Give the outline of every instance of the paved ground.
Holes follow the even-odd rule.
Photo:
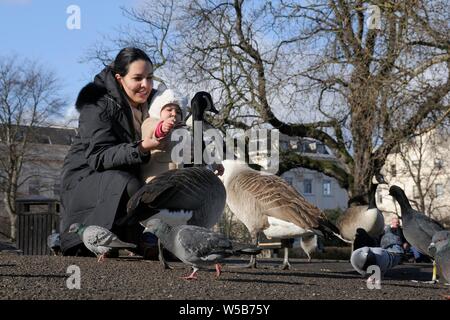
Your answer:
[[[223,275],[217,280],[213,268],[199,273],[199,281],[186,281],[179,278],[188,273],[190,269],[179,263],[174,263],[176,270],[162,270],[157,261],[145,261],[141,259],[123,257],[115,259],[108,259],[103,263],[97,263],[95,258],[49,256],[20,256],[13,253],[0,253],[0,299],[164,299],[233,299],[237,300],[256,299],[280,300],[293,299],[370,299],[378,300],[390,299],[435,299],[442,300],[444,295],[450,294],[450,287],[440,284],[436,285],[412,282],[413,279],[428,280],[431,276],[431,264],[406,264],[398,266],[389,272],[381,283],[381,289],[368,290],[364,280],[354,271],[347,261],[313,261],[309,264],[306,260],[296,259],[291,262],[295,270],[283,271],[278,269],[279,259],[261,259],[260,268],[255,270],[243,269],[231,269],[225,266]],[[66,285],[69,274],[66,269],[71,265],[79,266],[81,274],[81,289],[69,290]],[[244,263],[244,260],[230,260],[229,263]]]

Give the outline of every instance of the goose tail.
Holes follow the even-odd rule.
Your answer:
[[[233,243],[233,247],[232,252],[233,255],[256,255],[261,253],[262,250],[263,249],[254,245],[238,243]]]
[[[317,228],[323,235],[325,238],[330,239],[333,237],[336,237],[343,241],[347,243],[352,243],[352,241],[347,240],[342,237],[338,228],[332,223],[328,220],[327,220],[323,218],[319,220],[319,225]]]

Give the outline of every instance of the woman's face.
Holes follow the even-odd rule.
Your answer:
[[[129,69],[127,74],[123,77],[118,74],[115,75],[116,79],[122,86],[129,99],[132,106],[135,107],[147,101],[153,87],[153,69],[151,65],[148,61],[142,60],[137,60],[129,65]]]

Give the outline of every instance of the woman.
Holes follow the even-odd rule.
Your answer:
[[[156,92],[153,88],[153,66],[151,60],[142,50],[135,48],[125,48],[120,51],[113,63],[98,74],[95,79],[81,90],[76,102],[76,107],[80,114],[78,131],[63,165],[61,202],[63,207],[61,226],[61,247],[64,255],[82,255],[86,251],[78,236],[67,232],[70,225],[75,222],[101,226],[111,230],[124,240],[140,244],[140,238],[143,229],[137,225],[126,230],[117,227],[114,222],[126,214],[126,202],[142,185],[138,177],[140,165],[148,162],[150,158],[150,151],[160,143],[148,136],[141,141],[141,124],[148,115],[148,102]]]

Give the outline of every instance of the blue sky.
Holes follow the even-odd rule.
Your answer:
[[[45,67],[55,72],[61,82],[62,92],[67,98],[70,106],[72,106],[81,87],[92,79],[95,73],[93,64],[79,63],[89,49],[105,35],[113,34],[116,27],[131,23],[129,19],[125,18],[122,13],[121,6],[131,7],[137,5],[139,0],[16,0],[0,0],[0,56],[7,55],[17,55],[27,59],[37,60]],[[70,5],[76,5],[80,8],[81,16],[81,29],[70,30],[65,26],[70,14],[65,12]]]

